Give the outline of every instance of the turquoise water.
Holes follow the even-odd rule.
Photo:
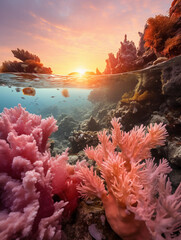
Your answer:
[[[44,117],[48,115],[54,115],[56,118],[58,114],[75,112],[76,108],[80,108],[84,109],[91,108],[92,104],[87,98],[90,93],[91,89],[82,88],[70,86],[70,83],[67,84],[67,80],[62,76],[52,75],[18,74],[7,73],[5,74],[0,74],[0,112],[3,112],[4,107],[9,108],[16,106],[20,103],[24,107],[30,112],[40,115],[40,114]],[[22,90],[27,87],[33,87],[35,90],[35,96],[28,95],[24,95]],[[62,94],[63,89],[67,89],[68,93],[68,98]],[[66,84],[66,88],[64,87]]]
[[[9,87],[7,86],[0,86],[0,99],[1,97],[0,106],[0,112],[3,112],[4,107],[9,108],[16,106],[20,103],[24,107],[31,113],[40,114],[44,117],[47,112],[47,115],[54,115],[54,117],[61,113],[71,113],[72,111],[76,111],[76,108],[80,108],[84,109],[92,107],[92,103],[87,100],[87,96],[88,96],[91,90],[87,89],[71,88],[67,88],[69,93],[69,97],[63,97],[62,92],[63,88],[35,88],[36,94],[33,96],[24,95],[22,91],[23,87],[19,89],[18,93],[16,90],[18,88],[14,86]]]
[[[74,76],[69,76],[38,74],[16,73],[0,73],[0,112],[2,112],[5,107],[10,108],[16,106],[20,103],[24,107],[30,112],[40,115],[44,118],[48,116],[53,115],[57,120],[66,116],[71,117],[78,122],[77,125],[77,129],[81,122],[91,117],[95,111],[94,111],[97,106],[101,104],[105,106],[114,103],[118,103],[124,93],[132,91],[137,86],[145,83],[144,79],[151,81],[154,79],[158,79],[158,81],[162,81],[163,73],[167,77],[179,67],[180,69],[181,55],[163,63],[140,70],[127,73],[108,75],[92,75],[80,77]],[[36,94],[33,96],[24,95],[22,90],[27,87],[35,88]],[[62,91],[67,91],[67,95],[62,93]]]
[[[3,112],[4,107],[9,108],[16,106],[20,103],[24,107],[30,112],[40,115],[40,114],[44,117],[52,115],[56,118],[61,114],[66,114],[73,115],[78,120],[83,120],[86,114],[91,112],[97,103],[104,102],[114,102],[121,99],[121,95],[131,87],[135,86],[137,82],[137,78],[135,74],[124,75],[107,75],[80,77],[53,75],[36,74],[14,73],[0,73],[0,112]],[[35,96],[24,95],[22,90],[27,87],[31,87],[34,88],[36,93]],[[68,93],[68,97],[61,92],[66,90]]]

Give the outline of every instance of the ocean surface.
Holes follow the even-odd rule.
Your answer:
[[[120,100],[123,94],[131,89],[133,89],[140,79],[146,78],[151,76],[162,75],[163,70],[177,64],[181,64],[181,55],[168,61],[145,69],[127,73],[108,75],[92,75],[79,77],[77,76],[68,76],[40,74],[16,73],[0,73],[0,112],[2,112],[5,106],[8,108],[16,106],[20,103],[24,107],[32,113],[40,114],[44,115],[49,114],[57,115],[59,113],[64,113],[76,111],[77,108],[86,109],[90,110],[96,102],[107,101],[116,101]],[[24,95],[22,90],[27,87],[31,87],[35,89],[35,96],[28,95]],[[68,93],[68,96],[63,92]]]
[[[105,75],[73,76],[50,75],[40,74],[14,73],[0,73],[0,112],[2,112],[4,108],[10,108],[20,104],[24,107],[31,113],[42,115],[43,118],[53,115],[57,119],[67,116],[71,117],[76,120],[78,125],[86,119],[90,118],[92,112],[97,104],[106,103],[117,103],[121,98],[124,93],[133,90],[138,83],[145,78],[156,77],[162,78],[163,73],[165,69],[174,68],[175,65],[180,65],[181,61],[181,55],[170,60],[148,68],[132,72],[112,75]],[[22,89],[31,87],[34,91],[34,94],[25,95]]]
[[[52,114],[55,118],[59,114],[68,114],[77,113],[75,112],[81,109],[82,115],[87,111],[91,110],[97,102],[108,101],[116,101],[121,98],[122,93],[126,91],[130,88],[130,83],[133,87],[137,82],[137,77],[134,73],[113,75],[98,75],[78,77],[76,76],[67,76],[55,75],[39,74],[17,73],[0,73],[0,112],[2,112],[4,108],[10,108],[20,104],[27,109],[30,113],[41,114],[43,118]],[[31,87],[36,91],[34,95],[29,94],[29,95],[24,94],[23,89]],[[79,112],[78,117],[82,118]]]

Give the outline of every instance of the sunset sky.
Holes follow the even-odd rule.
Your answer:
[[[0,64],[6,60],[15,60],[10,50],[18,48],[24,49],[39,56],[44,66],[51,67],[54,73],[59,74],[67,74],[81,68],[85,68],[89,71],[95,71],[97,66],[101,72],[105,69],[105,60],[109,52],[117,53],[121,41],[123,41],[125,32],[129,40],[133,40],[137,47],[139,39],[138,31],[143,32],[144,26],[148,18],[159,14],[168,15],[168,10],[171,4],[172,0],[0,0]]]

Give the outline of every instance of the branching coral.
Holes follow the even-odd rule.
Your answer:
[[[139,102],[144,101],[151,100],[154,94],[155,93],[150,92],[146,90],[147,91],[145,91],[141,94],[135,91],[134,95],[133,96],[129,98],[130,97],[126,97],[130,94],[128,93],[124,94],[122,97],[121,102],[128,103],[131,101],[137,101]]]
[[[150,150],[158,145],[163,146],[167,135],[165,128],[162,124],[149,125],[146,134],[144,126],[136,127],[129,132],[124,132],[119,128],[121,127],[117,119],[113,119],[112,122],[113,127],[111,136],[107,135],[106,130],[98,135],[100,143],[95,149],[91,148],[87,148],[85,152],[89,158],[95,160],[102,176],[100,177],[90,168],[83,166],[79,168],[78,175],[82,179],[82,183],[77,187],[83,197],[88,198],[96,197],[101,198],[104,206],[107,218],[113,230],[125,240],[133,240],[152,239],[152,237],[157,240],[166,239],[171,239],[173,233],[181,231],[181,184],[173,195],[171,192],[172,190],[170,180],[167,181],[167,175],[171,170],[166,159],[161,160],[158,166],[150,159],[151,155]]]
[[[14,56],[15,57],[19,59],[24,62],[24,61],[28,60],[32,60],[36,62],[39,62],[40,64],[40,58],[37,56],[28,52],[29,51],[22,50],[24,49],[20,50],[18,47],[17,50],[12,50],[12,52]]]
[[[42,63],[41,64],[40,59],[39,57],[24,50],[23,49],[21,50],[17,48],[17,50],[12,50],[13,56],[21,60],[23,62],[11,61],[6,61],[2,63],[1,71],[4,72],[18,72],[35,73],[40,73],[51,74],[52,72],[51,68],[44,67]]]
[[[39,116],[29,113],[19,105],[13,109],[5,109],[0,118],[0,239],[4,240],[9,239],[60,239],[61,235],[61,220],[65,205],[67,205],[66,211],[68,216],[75,209],[77,202],[78,194],[76,190],[76,185],[79,180],[74,173],[74,167],[69,166],[66,162],[67,158],[67,152],[60,156],[52,157],[50,155],[47,142],[51,133],[57,130],[56,121],[52,116],[44,120]],[[59,195],[59,202],[54,203],[53,196],[55,193]],[[71,200],[69,203],[64,201]],[[57,192],[57,187],[60,190]]]
[[[53,176],[52,182],[53,194],[55,194],[60,199],[64,199],[62,200],[67,201],[67,205],[65,206],[63,214],[65,218],[69,218],[73,211],[77,208],[78,204],[78,200],[79,196],[78,192],[76,188],[80,181],[76,174],[75,168],[78,169],[80,164],[75,165],[77,166],[72,166],[68,164],[67,163],[68,157],[68,153],[66,150],[62,155],[58,156],[55,157],[54,161],[51,162],[51,172]],[[84,165],[84,162],[81,163]]]

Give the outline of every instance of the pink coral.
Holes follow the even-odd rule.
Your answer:
[[[51,165],[51,170],[53,177],[52,181],[53,193],[57,195],[61,199],[68,202],[64,209],[64,213],[63,214],[65,218],[69,218],[73,211],[77,208],[78,204],[79,193],[78,192],[76,188],[80,181],[76,174],[75,167],[78,169],[78,166],[72,166],[68,164],[67,165],[68,155],[68,149],[60,156],[56,156],[54,160]]]
[[[101,198],[104,206],[107,218],[113,230],[125,240],[130,240],[155,239],[159,240],[164,239],[170,240],[175,232],[181,232],[181,183],[174,194],[171,193],[172,189],[169,179],[167,181],[167,175],[171,170],[166,159],[161,160],[158,166],[150,159],[151,155],[150,150],[158,145],[164,145],[165,139],[167,135],[165,128],[162,124],[149,125],[146,134],[144,126],[136,127],[129,132],[125,132],[120,129],[121,127],[117,119],[113,119],[112,122],[113,127],[112,132],[112,136],[107,135],[106,130],[98,135],[100,143],[95,149],[88,147],[85,151],[89,158],[95,160],[102,176],[100,177],[90,168],[83,166],[79,168],[78,175],[82,179],[82,183],[77,187],[83,197],[88,198],[96,197]]]
[[[61,201],[54,203],[52,194],[56,193],[56,189],[60,183],[58,194],[61,194],[61,186],[70,187],[66,183],[68,178],[73,178],[75,172],[71,173],[67,172],[65,177],[63,166],[67,166],[65,160],[67,160],[67,152],[62,155],[55,158],[51,157],[47,142],[51,133],[57,130],[56,121],[52,116],[44,120],[39,116],[29,113],[20,105],[12,109],[5,109],[0,118],[0,239],[4,240],[9,239],[61,239],[61,223],[62,214],[67,202]],[[55,183],[58,179],[57,175],[61,176],[61,171],[63,175],[60,182]],[[77,192],[71,195],[77,200]],[[58,200],[69,200],[69,198],[65,199],[62,197]],[[55,168],[59,163],[59,166],[56,170]],[[69,202],[70,208],[73,206]]]

